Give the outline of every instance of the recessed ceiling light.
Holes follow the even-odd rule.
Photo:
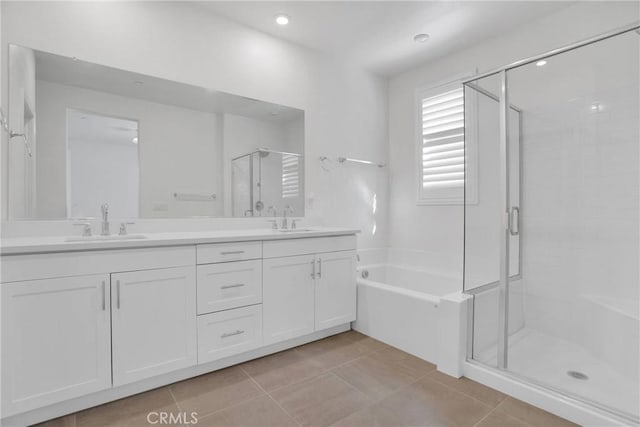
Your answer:
[[[430,37],[429,34],[423,33],[421,33],[414,36],[414,41],[417,42],[422,43],[426,42],[429,38]]]
[[[547,61],[545,60],[541,60],[537,62],[536,61],[536,66],[541,67],[547,64]]]
[[[134,137],[133,139],[132,137],[132,142],[133,144],[137,144],[138,142],[138,137]]]
[[[139,81],[137,80],[132,82],[136,85],[143,85],[144,83],[143,81]]]
[[[288,15],[281,13],[280,13],[275,16],[275,20],[277,24],[283,26],[288,25],[289,21],[290,23],[290,18]]]

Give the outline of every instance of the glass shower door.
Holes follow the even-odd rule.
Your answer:
[[[518,288],[520,273],[520,235],[517,224],[520,201],[520,125],[522,112],[515,105],[509,105],[507,109],[509,120],[508,149],[508,171],[502,167],[504,162],[501,137],[500,102],[502,75],[497,73],[465,84],[465,161],[466,167],[465,196],[465,247],[464,282],[465,292],[472,294],[474,299],[472,358],[490,366],[504,368],[508,334],[498,334],[498,330],[514,332],[521,326],[522,318],[517,311],[508,311],[507,305],[518,305],[522,303],[522,294]],[[513,228],[505,230],[505,218],[506,194],[513,209]],[[515,289],[507,296],[502,293],[506,286],[506,277],[513,279]],[[510,185],[507,193],[502,190],[505,179],[501,174],[508,172]],[[502,244],[508,244],[508,257],[503,265]],[[501,284],[504,268],[508,265],[508,273],[504,271],[504,280]]]
[[[502,318],[518,318],[523,321],[515,328],[502,329],[505,350],[502,368],[533,382],[588,402],[634,420],[638,419],[640,397],[638,393],[639,327],[639,150],[640,36],[631,31],[620,35],[505,71],[505,94],[508,103],[520,109],[522,160],[521,182],[515,183],[513,174],[508,175],[507,187],[520,186],[522,199],[520,212],[511,210],[510,232],[520,232],[522,241],[522,275],[518,278],[507,278],[506,294],[520,293],[517,304],[510,296]],[[514,117],[506,115],[509,142]],[[514,206],[513,200],[506,200],[507,208]]]

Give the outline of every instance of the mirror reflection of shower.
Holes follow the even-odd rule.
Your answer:
[[[267,212],[266,206],[274,206],[279,215],[286,205],[290,205],[294,216],[301,215],[304,209],[304,156],[299,153],[272,150],[268,148],[258,148],[260,149],[234,157],[231,161],[232,179],[232,212],[233,216],[255,217],[270,216],[273,212]]]

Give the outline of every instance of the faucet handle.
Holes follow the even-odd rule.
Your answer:
[[[123,236],[126,235],[127,235],[127,225],[132,225],[136,223],[134,222],[121,222],[120,224],[119,235]]]
[[[84,226],[82,236],[85,237],[89,237],[92,235],[91,224],[87,222],[83,222],[81,223],[74,223],[71,225],[76,226]]]

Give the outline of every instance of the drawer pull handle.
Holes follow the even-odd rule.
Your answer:
[[[221,289],[228,289],[242,287],[246,285],[243,283],[239,283],[237,284],[227,285],[221,286]]]
[[[223,333],[221,336],[222,339],[238,335],[245,333],[245,331],[243,330],[236,330],[235,332],[227,333]]]
[[[221,255],[229,255],[238,254],[242,254],[246,251],[242,250],[236,250],[234,251],[223,251],[222,250]]]

